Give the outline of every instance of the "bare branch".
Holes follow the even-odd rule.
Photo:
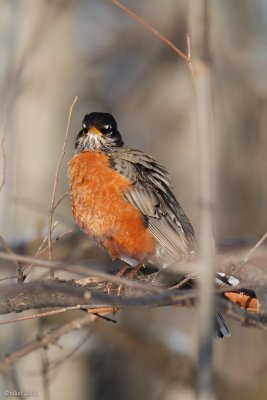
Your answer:
[[[194,289],[186,290],[166,290],[153,295],[139,295],[138,291],[133,292],[129,291],[127,296],[109,295],[103,291],[109,281],[102,283],[102,287],[97,283],[93,283],[89,286],[85,287],[78,287],[75,281],[44,280],[26,283],[2,285],[0,295],[0,314],[4,314],[12,312],[19,312],[34,309],[53,307],[73,307],[78,305],[78,308],[88,308],[85,306],[90,306],[90,308],[94,308],[94,312],[104,312],[95,307],[105,308],[110,307],[122,308],[131,307],[150,307],[170,305],[188,305],[188,301],[197,298],[198,290]]]
[[[60,169],[66,151],[66,147],[68,138],[69,129],[71,121],[72,114],[76,103],[78,99],[78,96],[76,96],[73,102],[70,107],[67,124],[65,132],[65,136],[61,153],[56,169],[53,189],[51,202],[49,215],[48,232],[48,242],[49,256],[49,260],[52,261],[52,245],[51,240],[52,230],[53,216],[55,208],[56,195]],[[51,275],[53,275],[52,271],[51,270]],[[59,204],[57,203],[56,203],[57,206]]]
[[[5,104],[4,119],[4,126],[2,139],[1,144],[1,148],[3,164],[3,169],[2,180],[0,186],[0,193],[3,188],[5,184],[6,176],[6,164],[7,164],[5,148],[5,142],[7,130],[7,115],[6,106]]]
[[[55,271],[57,270],[61,270],[88,277],[89,275],[94,276],[104,280],[113,282],[137,289],[152,292],[162,292],[163,290],[159,288],[142,284],[138,282],[131,281],[118,276],[113,275],[100,271],[74,264],[66,264],[53,262],[46,260],[37,259],[33,257],[26,256],[17,254],[8,254],[0,251],[0,259],[11,261],[16,260],[19,262],[31,263],[35,266],[38,266],[51,269]]]
[[[156,307],[167,305],[191,306],[193,304],[187,301],[198,298],[198,290],[194,289],[171,289],[167,288],[159,294],[140,296],[140,291],[129,288],[125,288],[123,297],[117,295],[118,291],[114,289],[115,296],[107,294],[106,288],[108,281],[100,282],[92,279],[87,281],[86,287],[83,281],[43,280],[20,284],[13,284],[2,286],[0,296],[0,314],[15,312],[19,312],[32,309],[38,309],[46,307],[65,307],[61,310],[55,310],[51,313],[59,313],[71,310],[83,308],[90,309],[92,313],[103,313],[115,311],[112,307],[121,308],[145,306]],[[240,293],[240,297],[234,292],[225,292],[225,288],[221,288],[216,291],[217,294],[225,293],[225,297],[234,303],[240,303],[240,306],[254,312],[259,312],[256,298]],[[140,274],[138,278],[151,283],[154,279],[157,272],[146,276]],[[18,318],[15,321],[35,318],[50,315],[50,311],[27,317]],[[243,296],[250,304],[242,303]],[[237,295],[234,300],[233,293]],[[2,323],[10,323],[5,321]]]
[[[90,287],[83,287],[77,286],[77,282],[71,281],[46,280],[28,283],[5,285],[1,287],[0,296],[0,313],[15,312],[36,308],[64,306],[63,309],[39,313],[31,317],[35,318],[60,313],[75,309],[87,309],[88,313],[98,315],[115,312],[119,309],[126,308],[172,306],[188,306],[193,304],[198,298],[198,290],[193,289],[183,290],[170,290],[154,295],[144,295],[146,296],[134,295],[121,297],[108,295],[102,292],[105,283],[92,280]],[[91,321],[86,314],[86,317],[67,324],[62,327],[42,336],[36,340],[23,346],[22,348],[8,356],[0,363],[0,372],[6,372],[6,368],[28,353],[54,342],[63,335],[74,329],[78,329],[85,324],[76,321],[82,320]],[[244,325],[256,327],[267,330],[267,315],[252,313],[242,309],[217,296],[215,300],[216,309],[223,311]],[[23,317],[18,320],[24,320],[28,317]]]
[[[189,32],[187,32],[186,37],[187,45],[187,49],[188,65],[193,78],[193,81],[195,81],[195,73],[192,62],[191,55],[191,40]]]
[[[213,220],[214,198],[213,187],[214,183],[213,166],[213,114],[211,96],[211,67],[209,55],[210,50],[209,43],[209,32],[210,28],[209,15],[209,5],[208,0],[198,0],[191,5],[192,21],[191,29],[193,33],[193,40],[195,55],[195,77],[194,81],[195,89],[196,127],[198,151],[198,162],[197,166],[198,176],[198,196],[200,220],[199,235],[199,273],[200,299],[199,314],[198,363],[198,368],[196,390],[196,397],[198,400],[213,399],[213,372],[212,363],[213,357],[212,338],[212,334],[214,327],[213,318],[214,276],[215,254],[213,232]]]
[[[68,197],[69,193],[67,192],[63,194],[57,201],[54,206],[54,209],[56,209],[63,200]]]
[[[24,356],[40,348],[49,346],[49,345],[57,343],[62,336],[74,330],[78,330],[91,324],[96,318],[87,314],[82,317],[73,321],[67,323],[61,327],[50,331],[23,346],[0,361],[0,373],[6,374],[9,370],[11,366]],[[99,324],[93,324],[90,328],[95,330],[110,342],[124,346],[128,346],[130,341],[131,348],[136,348],[137,344],[131,336],[127,332],[127,340],[125,340],[125,333],[119,329],[115,331],[106,329],[106,327]],[[241,310],[237,307],[225,302],[218,298],[216,301],[228,314],[232,313],[233,317],[248,326],[246,319],[247,312]],[[178,375],[184,375],[187,367],[184,359],[179,359],[178,370],[173,371],[174,363],[166,363],[171,366],[172,370],[167,369],[167,375],[175,372],[175,378]],[[154,352],[149,351],[149,356],[153,356],[152,364],[156,366],[160,365],[160,359],[162,362],[162,352],[152,351]],[[253,315],[253,319],[251,319],[251,326],[258,326],[261,324],[259,315]],[[142,351],[138,351],[138,355],[143,354],[151,343],[143,343],[145,344],[140,344]],[[192,380],[193,372],[192,367],[187,371],[188,379]],[[267,325],[265,320],[265,324],[262,328],[266,330]],[[147,354],[146,355],[146,359],[150,359]],[[172,352],[169,356],[173,357]],[[163,373],[161,369],[159,373]],[[192,385],[194,383],[190,381]]]
[[[116,0],[111,0],[111,2],[122,10],[127,14],[139,24],[159,38],[159,39],[172,49],[177,55],[187,62],[191,62],[191,58],[183,52],[168,39],[145,20],[140,16],[118,1]]]
[[[35,267],[38,266],[55,270],[61,270],[87,277],[87,278],[91,276],[88,281],[94,277],[104,281],[112,282],[123,285],[130,288],[142,290],[147,292],[162,293],[164,290],[158,287],[149,285],[106,273],[101,271],[75,264],[68,264],[55,262],[51,262],[47,260],[39,259],[14,253],[10,254],[4,252],[0,252],[0,259],[6,260],[11,262],[15,260],[19,262],[32,263]],[[246,287],[254,291],[262,304],[262,310],[267,310],[267,306],[264,306],[265,293],[267,293],[267,275],[256,266],[245,263],[236,258],[233,257],[222,260],[218,259],[216,262],[216,266],[215,270],[219,272],[223,272],[227,275],[236,277],[241,281],[242,287]]]
[[[81,309],[81,306],[79,305],[75,305],[77,306],[70,306],[55,310],[52,310],[44,312],[36,313],[32,315],[22,316],[24,317],[19,317],[12,319],[1,321],[0,320],[0,325],[4,325],[18,322],[31,320],[33,319],[56,315],[67,312],[68,311],[79,309]]]
[[[129,289],[125,292],[123,297],[117,296],[111,296],[104,292],[107,282],[97,283],[92,281],[86,288],[77,286],[77,281],[69,281],[47,280],[28,283],[6,285],[1,288],[0,297],[0,314],[23,311],[48,307],[65,307],[60,309],[38,313],[36,314],[2,322],[4,324],[61,313],[77,309],[86,309],[88,313],[100,316],[101,317],[105,314],[112,314],[122,309],[142,307],[160,307],[165,306],[186,307],[194,305],[198,298],[198,290],[194,289],[174,290],[165,290],[165,292],[153,295],[140,296],[139,291],[133,291]],[[267,330],[267,313],[263,314],[257,313],[257,310],[250,311],[249,305],[244,305],[242,310],[239,305],[233,304],[220,296],[215,298],[215,302],[216,310],[224,312],[240,322],[244,325],[256,327]],[[242,292],[238,300],[242,301]],[[218,294],[222,293],[222,289],[216,292]],[[153,275],[148,279],[153,280]]]
[[[41,350],[41,369],[42,385],[44,400],[50,400],[50,377],[48,372],[49,370],[49,359],[47,350],[47,346],[43,346]],[[41,331],[41,336],[39,333],[38,337],[43,336]]]
[[[263,243],[267,238],[267,231],[260,239],[252,248],[247,254],[244,259],[244,262],[246,262],[250,259],[252,255]]]
[[[9,245],[1,235],[0,236],[0,243],[6,251],[8,253],[13,255],[15,254]],[[17,270],[19,268],[19,264],[17,260],[14,257],[13,263]]]
[[[48,239],[47,234],[43,239],[36,252],[34,257],[37,257],[42,254],[48,249],[48,244],[46,247],[45,245]],[[21,271],[23,275],[23,280],[25,279],[30,272],[33,266],[33,263],[24,265],[21,267]],[[70,229],[64,232],[63,232],[54,239],[53,239],[51,244],[53,244],[59,240],[63,238],[69,234],[72,233],[72,230]],[[56,221],[53,226],[52,229],[52,233],[55,227],[59,223]]]
[[[10,366],[16,362],[21,358],[26,355],[40,348],[46,347],[50,344],[55,344],[59,338],[68,333],[72,331],[80,329],[94,321],[96,317],[92,315],[87,315],[77,319],[69,322],[57,329],[54,329],[49,332],[44,334],[45,335],[40,336],[35,340],[23,346],[18,350],[7,356],[0,362],[0,373],[6,373]]]

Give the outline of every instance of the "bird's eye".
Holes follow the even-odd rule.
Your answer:
[[[84,123],[82,124],[83,132],[86,133],[88,132],[88,128],[86,124]]]
[[[112,125],[110,124],[105,124],[107,125],[103,125],[102,129],[101,127],[101,132],[105,134],[113,132],[112,131]]]

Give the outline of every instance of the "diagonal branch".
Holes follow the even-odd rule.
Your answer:
[[[93,322],[97,318],[93,315],[87,315],[69,322],[59,328],[51,330],[51,331],[39,337],[35,340],[28,343],[16,351],[5,357],[0,363],[0,373],[6,373],[10,366],[24,356],[40,348],[46,347],[50,344],[55,344],[59,338],[68,333],[72,331],[80,329],[85,326]]]
[[[156,29],[140,16],[118,1],[116,0],[111,0],[111,2],[122,10],[139,24],[159,38],[159,39],[172,49],[176,54],[184,60],[184,61],[189,62],[191,61],[190,53],[187,55],[178,48],[168,39]]]
[[[246,262],[250,259],[252,255],[264,242],[267,238],[267,231],[250,250],[246,255],[244,259],[245,263]]]

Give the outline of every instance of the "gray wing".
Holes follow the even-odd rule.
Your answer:
[[[174,260],[178,260],[183,256],[189,254],[196,247],[193,227],[173,194],[169,173],[151,157],[138,150],[130,150],[124,147],[120,152],[116,152],[116,157],[111,158],[111,163],[116,170],[132,181],[132,189],[125,194],[126,199],[135,207],[140,210],[147,222],[148,229],[155,238],[157,243],[161,249],[163,254],[167,252],[169,257]]]

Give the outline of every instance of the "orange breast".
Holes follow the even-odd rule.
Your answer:
[[[72,209],[74,217],[77,223],[84,231],[89,236],[96,240],[107,249],[112,257],[128,256],[142,262],[146,257],[154,253],[155,249],[155,240],[144,225],[141,213],[129,203],[125,199],[123,195],[129,188],[130,184],[128,180],[109,167],[108,160],[105,154],[88,151],[75,155],[69,163],[68,167],[71,196]]]

